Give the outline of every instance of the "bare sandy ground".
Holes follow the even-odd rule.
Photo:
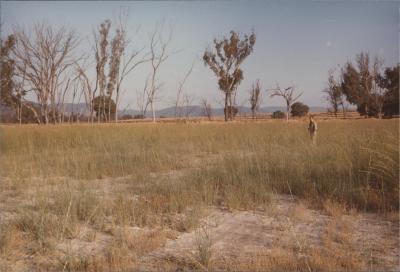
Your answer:
[[[270,262],[265,262],[265,258],[278,255],[284,257],[304,259],[305,262],[314,255],[323,256],[330,258],[359,258],[362,270],[377,271],[399,271],[399,227],[397,223],[386,221],[371,214],[324,214],[320,211],[310,209],[287,196],[276,196],[267,212],[215,210],[206,218],[202,222],[202,226],[194,231],[182,234],[176,239],[167,241],[164,247],[158,249],[141,258],[138,270],[177,270],[206,269],[199,256],[199,246],[205,238],[209,240],[211,253],[210,264],[213,269],[222,269],[235,270],[243,268],[257,269],[257,264],[252,267],[251,262],[258,261],[260,265],[275,265]],[[261,270],[278,267],[258,267]],[[361,260],[368,260],[367,264]]]
[[[297,266],[306,270],[328,270],[340,263],[343,270],[352,271],[356,270],[371,271],[400,271],[399,221],[388,221],[382,215],[344,211],[332,204],[321,210],[312,209],[306,203],[285,195],[274,195],[270,205],[264,210],[249,211],[233,210],[211,207],[207,216],[203,218],[199,227],[189,232],[180,232],[173,230],[128,227],[99,232],[87,226],[82,226],[77,237],[56,245],[52,260],[39,260],[47,264],[50,269],[65,255],[86,256],[99,256],[104,252],[121,232],[128,233],[132,244],[124,257],[135,261],[128,262],[127,270],[147,271],[214,270],[273,270],[296,270]],[[19,248],[19,254],[6,259],[0,258],[0,271],[30,271],[38,260],[26,253],[25,249]],[[135,241],[139,241],[143,237],[147,237],[145,248],[140,252],[135,247]],[[4,208],[0,218],[6,221],[12,212]],[[164,242],[155,241],[161,236]]]

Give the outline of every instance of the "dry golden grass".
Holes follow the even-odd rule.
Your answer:
[[[135,265],[136,260],[164,243],[166,237],[172,233],[190,231],[196,228],[210,205],[237,210],[268,210],[272,192],[295,195],[324,210],[330,216],[337,217],[351,209],[382,212],[391,217],[398,212],[399,194],[398,182],[399,174],[398,120],[320,121],[317,147],[312,145],[308,136],[305,121],[286,122],[278,121],[267,122],[197,123],[70,125],[42,127],[29,125],[20,127],[1,126],[0,184],[0,264],[2,259],[8,263],[17,261],[21,254],[35,256],[35,264],[25,263],[27,269],[82,270],[99,271],[103,267],[113,270],[122,270]],[[79,240],[91,244],[101,243],[103,235],[107,245],[98,254],[78,255],[74,252],[60,251],[59,246],[67,241]],[[293,269],[303,267],[304,260],[292,261],[286,264],[278,251],[275,257],[260,257],[260,271],[268,262],[271,268]],[[138,236],[120,231],[131,227],[158,229],[156,236]],[[308,264],[318,270],[327,260],[317,254]],[[302,220],[304,207],[296,207],[294,220]],[[211,258],[207,252],[198,258],[207,267]],[[16,245],[10,237],[21,237]],[[354,266],[344,264],[340,267],[358,268],[353,261]],[[59,261],[49,262],[49,258]]]

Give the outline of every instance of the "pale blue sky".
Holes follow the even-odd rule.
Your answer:
[[[231,29],[247,34],[254,28],[257,38],[253,54],[248,57],[243,65],[245,79],[238,88],[238,103],[245,101],[252,82],[259,78],[264,88],[273,88],[278,81],[282,87],[293,83],[304,94],[300,100],[311,106],[325,106],[322,91],[326,84],[328,70],[355,58],[356,53],[367,50],[372,55],[378,54],[385,59],[385,66],[392,66],[399,62],[399,2],[381,1],[368,2],[364,1],[271,1],[163,2],[108,2],[104,1],[78,2],[30,2],[1,1],[2,36],[7,35],[14,24],[29,26],[34,22],[45,20],[55,25],[66,24],[76,29],[82,37],[91,37],[91,30],[107,18],[112,20],[120,8],[129,9],[130,17],[128,24],[131,35],[139,25],[140,29],[132,44],[138,48],[148,44],[148,33],[153,30],[157,21],[163,20],[175,26],[171,48],[182,49],[180,53],[173,55],[160,69],[160,81],[165,83],[161,92],[163,100],[157,107],[161,108],[169,105],[176,92],[178,81],[182,78],[194,59],[197,58],[194,72],[189,79],[185,89],[196,98],[207,97],[217,105],[223,96],[217,87],[217,80],[210,70],[204,66],[201,57],[206,47],[212,44],[213,38],[228,35]],[[145,65],[133,73],[123,86],[124,92],[120,109],[128,105],[136,109],[136,90],[142,89],[149,66]],[[263,105],[283,105],[283,101],[278,98],[271,99],[266,94]]]

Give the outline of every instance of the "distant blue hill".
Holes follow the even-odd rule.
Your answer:
[[[181,114],[181,116],[186,116],[195,117],[204,116],[204,112],[201,106],[187,106],[179,108],[178,110]],[[155,111],[156,117],[175,117],[175,110],[174,106]],[[259,113],[271,113],[279,110],[285,112],[287,108],[283,107],[273,106],[263,107],[258,110]],[[132,116],[141,114],[141,112],[131,109],[123,111],[119,111],[119,116],[126,115],[132,115]],[[224,108],[213,108],[211,113],[215,116],[220,116],[224,114]],[[310,112],[326,112],[327,108],[315,106],[310,107]],[[245,107],[239,106],[239,114],[251,114],[251,110],[249,107]],[[146,117],[151,117],[152,114],[149,110],[146,114]]]
[[[182,117],[186,116],[195,117],[204,116],[204,112],[201,106],[187,106],[179,108],[179,111]],[[72,112],[76,113],[80,113],[82,115],[88,115],[89,113],[85,103],[74,104],[70,103],[64,103],[64,112],[67,114]],[[155,111],[157,117],[175,117],[175,107],[170,107]],[[276,106],[269,106],[267,107],[263,107],[259,109],[258,113],[271,113],[279,110],[285,112],[287,108]],[[124,115],[129,115],[133,116],[142,114],[139,110],[130,109],[118,111],[118,115],[122,117]],[[0,104],[0,116],[11,115],[15,114],[13,109],[7,106]],[[224,114],[224,109],[220,107],[218,108],[213,108],[211,113],[215,116],[220,116]],[[251,114],[251,109],[248,107],[238,106],[239,114]],[[328,108],[320,107],[314,107],[310,107],[310,112],[326,112]],[[146,112],[146,117],[151,117],[152,115],[151,111]]]

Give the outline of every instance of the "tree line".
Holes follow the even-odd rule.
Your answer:
[[[128,46],[134,43],[129,37],[127,26],[127,14],[121,13],[114,24],[109,20],[103,21],[92,33],[89,52],[78,54],[77,50],[82,41],[74,30],[66,27],[57,27],[44,23],[35,23],[31,29],[16,27],[11,35],[1,42],[1,94],[1,103],[12,107],[19,123],[33,120],[40,124],[71,122],[79,118],[79,112],[74,112],[74,103],[83,99],[89,112],[87,122],[117,122],[120,101],[124,81],[139,65],[150,64],[150,71],[146,79],[142,90],[137,90],[137,103],[141,117],[145,117],[147,112],[151,110],[152,120],[156,121],[155,110],[155,103],[160,100],[159,94],[162,84],[159,79],[160,68],[169,57],[178,52],[171,50],[172,28],[165,32],[164,23],[159,23],[149,35],[148,46],[130,51]],[[346,103],[354,104],[362,115],[377,116],[398,114],[398,80],[399,66],[383,69],[383,62],[376,58],[371,66],[368,53],[362,53],[356,57],[356,64],[346,63],[341,69],[339,78],[335,78],[333,70],[329,72],[328,86],[324,91],[335,114],[341,109],[345,113],[347,107]],[[213,46],[206,49],[203,56],[203,63],[216,75],[218,86],[224,97],[224,115],[225,121],[233,120],[238,111],[236,97],[238,87],[244,78],[244,73],[240,66],[253,51],[256,41],[255,32],[241,36],[232,30],[229,36],[213,40]],[[270,92],[271,97],[278,96],[283,98],[286,104],[286,120],[292,115],[304,115],[308,110],[307,106],[297,101],[302,94],[295,91],[295,86],[281,88],[278,83],[276,88],[264,91]],[[182,109],[185,105],[187,109],[194,99],[184,90],[185,83],[192,72],[195,63],[194,61],[178,85],[176,98],[173,103],[176,117],[180,118],[183,114]],[[253,118],[256,118],[262,99],[262,85],[257,79],[249,91],[249,102]],[[205,115],[211,120],[212,116],[211,103],[203,98],[201,104]],[[72,99],[72,112],[65,114],[66,97]],[[29,93],[33,94],[37,102],[33,103],[26,98]],[[190,114],[187,110],[186,116]]]
[[[143,48],[128,52],[128,45],[132,42],[127,36],[127,14],[121,13],[112,28],[111,20],[106,20],[100,24],[98,28],[93,30],[90,45],[90,52],[82,53],[76,52],[82,41],[73,29],[62,27],[58,28],[47,23],[36,23],[29,29],[18,27],[5,40],[1,40],[1,58],[0,62],[1,76],[1,103],[12,107],[16,113],[17,119],[21,124],[25,111],[39,124],[61,123],[74,117],[74,109],[67,117],[65,113],[65,101],[67,97],[72,98],[72,108],[76,101],[80,102],[83,99],[89,112],[88,122],[103,122],[118,121],[118,110],[124,80],[138,67],[145,63],[150,63],[152,68],[143,91],[142,102],[142,108],[144,115],[150,107],[154,116],[154,104],[157,98],[157,93],[161,85],[158,81],[158,72],[161,64],[172,54],[168,47],[171,40],[172,30],[167,39],[163,39],[163,24],[157,24],[149,39],[149,49],[146,53]],[[30,92],[35,98],[35,103],[26,98]]]
[[[393,67],[384,67],[384,61],[376,55],[372,61],[369,53],[362,52],[357,55],[354,63],[349,61],[340,67],[338,75],[335,76],[335,70],[331,69],[328,74],[328,80],[327,87],[324,92],[333,112],[335,116],[341,111],[346,117],[347,106],[352,105],[356,106],[358,112],[363,116],[367,117],[371,116],[380,118],[387,116],[399,115],[399,64]]]

